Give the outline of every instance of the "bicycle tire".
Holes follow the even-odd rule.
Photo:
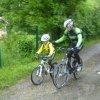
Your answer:
[[[57,65],[54,69],[54,79],[53,83],[55,87],[59,89],[63,87],[68,83],[69,71],[68,72],[67,68],[64,63],[61,63]]]
[[[43,66],[41,65],[37,66],[39,67],[34,68],[31,74],[31,80],[34,85],[39,85],[43,82],[44,78],[44,73],[42,69],[41,77],[40,75],[39,77],[40,66]]]
[[[81,58],[80,57],[81,65],[82,65],[81,67],[80,65],[81,69],[80,71],[77,71],[77,66],[75,69],[74,73],[73,74],[75,79],[79,79],[81,75],[82,68],[83,68],[83,62]],[[78,62],[77,62],[73,65],[75,66],[79,65],[78,64]]]

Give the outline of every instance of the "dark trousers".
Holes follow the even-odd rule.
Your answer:
[[[78,54],[83,47],[83,44],[82,44],[78,47],[80,48],[76,48],[78,49],[74,51],[70,51],[67,56],[69,57],[69,60],[71,60],[71,57],[73,53],[75,57],[78,62],[79,65],[80,63],[81,65],[80,58],[79,54]],[[75,48],[75,47],[77,43],[77,41],[73,41],[71,46],[69,47],[71,48]]]

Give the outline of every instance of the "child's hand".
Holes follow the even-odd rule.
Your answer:
[[[39,56],[39,54],[37,53],[34,55],[37,59]]]
[[[48,55],[47,58],[50,58],[51,55]]]

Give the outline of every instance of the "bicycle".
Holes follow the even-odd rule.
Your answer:
[[[40,56],[41,59],[42,57],[42,59],[39,65],[35,68],[33,70],[31,74],[31,80],[34,85],[39,85],[43,82],[45,75],[50,74],[50,75],[52,79],[52,81],[54,81],[53,76],[54,71],[53,73],[54,70],[54,66],[55,67],[57,63],[56,62],[51,65],[53,66],[50,66],[46,60],[49,58],[46,56],[42,56],[44,57]]]
[[[66,53],[65,56],[61,61],[61,63],[60,61],[54,69],[54,83],[55,87],[59,89],[65,86],[66,85],[67,85],[69,77],[69,75],[73,74],[75,79],[81,78],[80,77],[80,72],[82,71],[83,62],[81,58],[80,59],[81,64],[82,66],[79,67],[81,68],[78,72],[77,69],[78,63],[76,57],[75,59],[74,53],[71,57],[71,59],[69,59],[67,55],[70,51],[70,49],[62,48],[63,47],[59,47],[56,49],[63,51],[67,52]]]

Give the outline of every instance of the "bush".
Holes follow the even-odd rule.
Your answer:
[[[35,41],[36,40],[31,37],[33,36],[25,36],[27,37],[23,36],[22,37],[22,38],[18,40],[18,44],[16,44],[17,46],[17,52],[23,57],[30,56],[33,51],[34,49],[35,51],[35,42],[34,44]]]
[[[4,54],[3,52],[4,60],[5,62],[3,63],[7,64],[5,65],[19,62],[24,62],[22,61],[27,60],[26,62],[30,61],[28,60],[32,61],[32,56],[35,50],[35,36],[33,35],[28,35],[24,33],[20,32],[16,33],[14,33],[7,38],[4,43],[4,47],[3,50]]]
[[[75,18],[76,26],[77,26],[83,29],[83,31],[85,31],[87,35],[87,39],[90,39],[95,38],[99,36],[100,38],[99,32],[100,22],[99,24],[100,20],[99,22],[100,14],[100,7],[97,6],[96,8],[96,5],[92,5],[95,3],[93,3],[94,1],[89,2],[89,0],[88,0],[88,4],[87,2],[83,2],[77,7],[76,11],[72,17],[73,17],[74,20]]]

